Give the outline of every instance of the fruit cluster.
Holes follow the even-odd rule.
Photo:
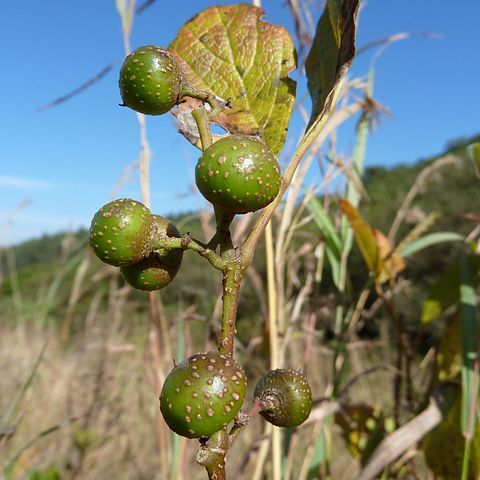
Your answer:
[[[119,267],[126,281],[135,288],[142,290],[155,290],[163,288],[173,280],[181,265],[184,245],[183,240],[174,244],[166,241],[182,237],[176,227],[167,218],[152,214],[148,208],[138,201],[124,198],[105,204],[94,216],[90,230],[90,244],[96,255],[105,263]],[[230,356],[215,352],[201,352],[193,355],[173,368],[165,380],[160,398],[160,409],[167,424],[177,434],[191,438],[208,437],[225,427],[236,417],[244,401],[247,387],[247,377],[241,366]],[[206,128],[195,118],[203,145],[207,147],[199,158],[195,173],[196,183],[201,193],[215,208],[216,212],[228,216],[256,211],[270,204],[279,193],[282,181],[277,159],[262,138],[245,135],[227,135],[211,145],[209,118]],[[166,113],[188,96],[211,103],[212,109],[217,103],[209,93],[200,91],[188,84],[176,59],[171,53],[156,46],[146,46],[138,49],[127,57],[121,69],[119,83],[123,104],[140,113],[158,115]],[[283,427],[295,427],[304,422],[309,415],[312,405],[310,387],[301,373],[288,370],[274,370],[261,379],[255,389],[255,401],[264,418],[275,425]]]
[[[131,199],[122,198],[106,204],[93,217],[90,230],[90,244],[96,255],[105,263],[119,267],[126,281],[135,288],[142,290],[157,290],[166,286],[172,281],[179,269],[182,261],[183,251],[179,249],[168,251],[154,250],[155,242],[158,238],[173,237],[179,238],[180,234],[175,226],[167,218],[157,215],[152,215],[149,209],[141,203]]]

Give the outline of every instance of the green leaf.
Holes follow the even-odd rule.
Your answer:
[[[53,467],[47,467],[47,468],[41,471],[36,470],[32,472],[29,478],[29,480],[60,480],[61,478],[59,473],[57,469]]]
[[[201,12],[182,27],[169,49],[177,57],[188,80],[196,87],[210,92],[223,99],[230,99],[233,108],[226,110],[214,120],[232,133],[258,134],[262,135],[273,152],[278,154],[283,147],[295,98],[296,83],[287,76],[296,66],[296,55],[293,42],[287,30],[283,27],[264,22],[259,19],[265,14],[261,8],[245,4],[213,7]]]
[[[420,318],[422,323],[428,323],[440,316],[443,311],[460,301],[460,268],[458,264],[454,264],[446,269],[432,286],[429,293],[428,298],[424,301]],[[469,266],[472,276],[474,284],[478,285],[480,281],[480,256],[471,254],[468,258]]]
[[[40,364],[42,363],[45,352],[48,345],[48,338],[42,347],[32,368],[29,375],[18,393],[9,405],[6,412],[0,418],[0,427],[4,426],[7,427],[13,419],[17,412],[19,406],[24,398],[27,391],[32,384],[36,377]]]
[[[436,358],[436,367],[437,379],[441,382],[455,382],[458,378],[461,368],[461,355],[462,349],[461,340],[462,328],[461,321],[458,315],[454,315],[448,322],[441,335]]]
[[[460,262],[461,281],[460,286],[460,316],[462,328],[462,391],[461,414],[461,423],[462,433],[466,439],[464,453],[462,472],[462,480],[467,480],[470,466],[471,446],[472,440],[476,431],[477,423],[477,415],[476,408],[479,394],[478,349],[479,345],[478,338],[478,324],[476,316],[476,308],[477,304],[474,284],[467,258],[464,254]]]
[[[475,288],[469,264],[466,257],[462,255],[460,264],[461,280],[459,291],[460,299],[460,316],[462,328],[462,431],[465,436],[472,436],[475,428],[476,414],[476,403],[478,396],[478,372],[474,368],[477,360],[478,350],[478,328],[476,314],[476,299]]]
[[[480,143],[476,142],[478,143],[473,143],[468,146],[466,150],[467,152],[468,157],[474,164],[475,168],[479,171],[480,171]]]
[[[331,450],[329,446],[329,441],[328,441],[331,428],[333,421],[333,415],[328,415],[324,420],[322,426],[315,443],[314,450],[310,463],[306,480],[313,480],[319,478],[319,472],[322,468],[322,465],[326,467],[329,463],[331,458]]]
[[[317,126],[334,107],[336,97],[343,79],[346,74],[355,54],[356,18],[360,0],[327,0],[324,11],[318,23],[313,43],[306,61],[306,71],[308,79],[308,87],[312,101],[312,113],[309,124],[309,130],[316,130]]]
[[[340,239],[331,220],[318,198],[312,196],[308,202],[307,206],[313,216],[313,219],[318,227],[326,247],[326,255],[332,270],[332,277],[335,285],[339,289],[340,281],[341,246]]]
[[[431,246],[446,242],[461,241],[465,240],[463,236],[454,232],[437,232],[435,233],[429,234],[407,244],[400,250],[400,254],[405,258],[415,253]]]
[[[4,467],[4,476],[6,480],[14,479],[13,475],[15,466],[20,458],[24,452],[46,436],[47,436],[63,428],[70,426],[72,422],[76,420],[76,418],[70,418],[48,428],[38,433],[18,449],[13,456],[9,461]]]

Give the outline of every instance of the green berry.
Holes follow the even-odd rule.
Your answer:
[[[162,289],[171,282],[179,270],[183,256],[183,250],[179,249],[178,250],[160,251],[154,251],[147,257],[133,264],[121,268],[121,271],[126,281],[133,287],[137,289],[150,291]],[[156,237],[167,236],[180,238],[180,233],[173,223],[164,217],[156,215],[153,216],[157,231]]]
[[[89,240],[92,248],[97,256],[105,263],[116,266],[122,266],[137,262],[148,255],[151,250],[151,243],[156,231],[155,223],[149,209],[141,203],[131,199],[122,198],[106,204],[94,216],[91,223]]]
[[[276,426],[292,428],[301,424],[309,417],[312,407],[312,400],[311,389],[304,375],[298,371],[282,369],[277,369],[269,372],[259,380],[255,388],[254,397],[263,407],[261,414],[266,420]]]
[[[119,82],[120,91],[124,104],[136,111],[144,114],[157,115],[166,113],[180,102],[182,95],[182,74],[178,63],[171,53],[159,47],[150,45],[139,48],[127,56],[121,68]]]
[[[205,352],[195,354],[173,368],[167,377],[163,386],[160,398],[160,407],[163,417],[170,428],[179,435],[191,438],[207,437],[218,431],[232,421],[242,406],[245,397],[247,381],[245,373],[240,365],[232,358],[216,352]]]
[[[281,177],[279,167],[275,156],[264,142],[254,137],[239,135],[232,135],[219,140],[206,149],[199,159],[196,168],[196,184],[203,196],[216,206],[234,213],[243,213],[252,212],[262,208],[271,203],[278,193],[281,183]]]

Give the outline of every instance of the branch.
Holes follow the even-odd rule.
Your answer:
[[[194,239],[187,233],[180,238],[163,236],[155,239],[153,245],[153,250],[158,252],[181,249],[184,250],[191,250],[196,252],[201,256],[207,259],[214,268],[223,271],[226,269],[226,262],[213,250],[204,245],[199,241]]]

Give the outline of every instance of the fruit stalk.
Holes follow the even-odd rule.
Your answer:
[[[212,143],[212,137],[210,129],[210,122],[207,113],[203,107],[192,110],[192,115],[196,123],[198,129],[202,147],[203,151],[210,147]]]
[[[226,427],[211,436],[208,441],[199,448],[196,459],[199,464],[207,470],[209,480],[226,480],[225,458],[228,448],[228,436]]]
[[[225,270],[226,266],[226,262],[214,251],[199,241],[194,239],[188,234],[184,234],[181,238],[171,237],[159,237],[153,240],[153,250],[177,250],[175,249],[191,250],[197,252],[201,256],[207,259],[212,266],[219,270]]]

